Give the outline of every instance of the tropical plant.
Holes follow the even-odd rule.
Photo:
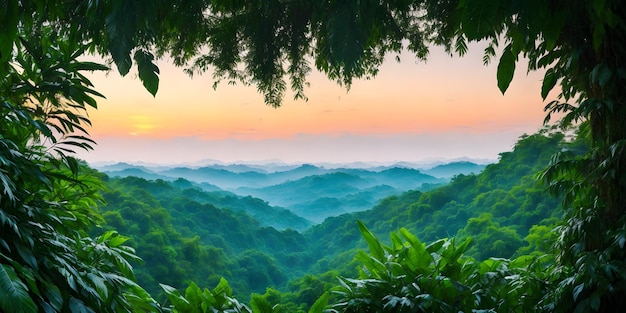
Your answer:
[[[390,247],[383,244],[359,221],[359,228],[369,247],[369,254],[361,250],[357,256],[363,265],[359,279],[340,278],[340,284],[333,291],[336,297],[330,308],[340,312],[534,312],[542,296],[548,289],[541,271],[533,272],[544,265],[531,258],[523,257],[512,261],[505,259],[490,259],[480,262],[463,255],[472,242],[468,239],[457,245],[454,239],[442,239],[427,245],[405,229],[392,233]]]
[[[212,290],[199,288],[195,283],[192,283],[186,288],[184,296],[176,289],[166,285],[160,285],[166,294],[170,305],[165,304],[164,309],[175,313],[202,313],[206,312],[227,313],[275,313],[282,312],[280,305],[273,305],[264,297],[257,294],[253,294],[251,299],[250,306],[241,303],[231,296],[233,292],[228,283],[225,279],[221,279],[217,286]],[[322,313],[328,301],[328,294],[323,294],[311,307],[308,313]]]
[[[95,97],[101,96],[81,72],[107,69],[103,65],[79,60],[86,47],[74,41],[62,38],[51,28],[42,24],[32,28],[22,25],[14,50],[7,51],[12,58],[11,63],[5,64],[0,81],[0,177],[0,228],[0,312],[59,312],[63,311],[84,312],[155,311],[157,306],[153,299],[134,282],[134,276],[130,262],[138,260],[133,249],[123,245],[126,239],[115,232],[107,232],[95,238],[88,237],[87,232],[100,221],[95,210],[99,197],[100,181],[85,166],[71,156],[75,149],[89,149],[93,141],[87,137],[86,125],[90,124],[85,111],[87,107],[96,105]]]

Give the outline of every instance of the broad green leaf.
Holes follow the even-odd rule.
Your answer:
[[[95,313],[92,309],[85,305],[83,301],[74,297],[71,297],[69,301],[69,306],[70,312],[75,313]]]
[[[59,287],[55,286],[56,285],[49,284],[43,288],[43,292],[47,299],[48,299],[48,303],[57,311],[61,311],[61,309],[63,305],[63,299]]]
[[[606,32],[604,24],[600,23],[596,23],[594,28],[593,31],[592,37],[593,43],[593,47],[595,51],[599,51],[601,46],[605,39]]]
[[[597,17],[601,17],[603,16],[603,12],[606,8],[606,0],[591,0],[594,12],[597,16]]]
[[[315,301],[309,310],[308,313],[322,313],[327,305],[328,303],[329,298],[330,294],[327,292],[325,292]]]
[[[523,255],[511,261],[509,265],[510,268],[528,268],[534,262],[536,258],[534,256],[528,255]]]
[[[77,71],[108,71],[110,68],[106,65],[94,62],[85,61],[83,62],[76,62],[71,64],[71,69]]]
[[[410,247],[408,248],[410,261],[409,266],[417,266],[411,270],[417,270],[419,269],[424,270],[428,270],[429,266],[433,261],[431,254],[426,250],[423,244],[419,239],[407,230],[401,227],[400,231],[401,235],[410,243]]]
[[[577,301],[580,294],[584,291],[585,287],[585,283],[581,283],[575,287],[574,288],[572,292],[572,296],[574,301]]]
[[[440,239],[426,246],[426,250],[430,253],[438,252],[443,246],[446,242],[446,240],[444,239]]]
[[[122,236],[118,234],[117,235],[112,237],[109,241],[109,246],[112,247],[118,247],[120,246],[129,240],[130,238]]]
[[[591,82],[593,83],[597,83],[600,87],[604,87],[609,81],[612,78],[613,74],[610,68],[605,64],[601,63],[601,64],[596,65],[591,72]]]
[[[404,244],[399,236],[396,232],[392,232],[390,235],[391,240],[392,244],[391,249],[392,249],[392,253],[395,253],[403,249],[404,248]]]
[[[381,243],[361,221],[357,221],[359,229],[363,237],[366,241],[370,250],[371,254],[377,259],[381,261],[385,261],[385,255],[384,250]]]
[[[24,262],[29,266],[35,270],[37,270],[39,266],[35,255],[32,250],[26,247],[25,247],[21,244],[16,244],[15,247],[18,253]]]
[[[158,305],[148,292],[147,292],[142,288],[137,285],[127,287],[127,292],[125,296],[128,302],[133,309],[133,312],[157,312],[161,310],[157,309]]]
[[[515,70],[517,56],[513,53],[511,49],[511,44],[504,49],[497,70],[497,75],[498,87],[503,94],[505,93],[509,86],[513,78]]]
[[[105,283],[105,280],[101,277],[92,273],[87,273],[87,277],[91,282],[98,295],[104,299],[108,298],[109,296],[108,289]]]
[[[456,260],[459,258],[465,253],[472,243],[473,242],[471,238],[466,238],[456,249],[454,255],[454,259]]]
[[[212,290],[213,294],[223,294],[227,296],[232,296],[232,292],[233,292],[226,279],[222,278],[220,278],[220,280],[217,286]]]
[[[189,302],[183,297],[182,296],[177,289],[168,285],[163,284],[159,284],[160,286],[163,290],[164,291],[167,298],[172,304],[175,308],[179,309],[183,308],[187,308],[187,309],[191,307]]]
[[[152,54],[143,50],[139,50],[134,53],[134,58],[137,64],[139,77],[141,80],[145,88],[154,96],[155,96],[158,90],[159,84],[159,68],[153,63],[154,57]]]
[[[357,252],[356,258],[363,263],[364,267],[369,271],[371,276],[379,277],[381,273],[385,272],[386,269],[384,261],[382,261],[375,257],[361,250]]]
[[[202,298],[202,291],[197,285],[195,282],[191,282],[185,291],[185,297],[190,304],[194,306],[198,306],[203,303]]]
[[[592,293],[589,300],[589,304],[592,309],[594,312],[598,312],[601,302],[600,294],[602,294],[598,291],[596,291]]]
[[[545,100],[548,94],[553,88],[555,85],[557,81],[557,76],[553,68],[549,68],[545,73],[542,85],[541,95],[543,99],[544,100]]]
[[[271,313],[273,312],[273,308],[271,304],[264,298],[261,295],[257,294],[252,294],[250,305],[253,313]]]
[[[0,308],[6,312],[37,312],[37,307],[33,300],[30,296],[26,285],[21,281],[12,267],[1,263],[0,270]]]

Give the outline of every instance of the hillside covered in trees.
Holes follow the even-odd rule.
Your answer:
[[[154,180],[174,181],[181,178],[209,193],[204,193],[205,200],[218,206],[228,206],[233,209],[246,211],[266,226],[271,226],[279,230],[289,228],[296,230],[303,230],[314,224],[320,223],[327,217],[367,209],[383,198],[410,190],[428,190],[445,183],[455,174],[479,173],[486,165],[467,162],[452,162],[423,168],[411,163],[377,166],[364,164],[359,167],[348,164],[337,165],[330,167],[309,164],[293,165],[275,163],[254,165],[242,164],[209,164],[197,167],[167,166],[143,166],[121,163],[102,166],[98,168],[111,177],[121,177],[134,176]],[[261,199],[268,204],[260,202],[256,203],[252,198]],[[288,217],[289,213],[297,213],[298,217]],[[239,196],[246,197],[248,201],[238,200]],[[274,215],[269,211],[277,211]],[[435,176],[426,174],[432,172]]]
[[[403,227],[425,242],[434,242],[442,238],[473,239],[466,255],[477,260],[492,258],[514,258],[524,255],[550,252],[549,238],[561,215],[558,199],[551,197],[537,179],[538,174],[551,155],[563,148],[563,134],[545,132],[522,137],[511,152],[504,152],[497,163],[489,165],[480,174],[458,175],[448,184],[429,191],[408,191],[400,195],[386,198],[371,208],[330,218],[302,232],[291,229],[277,230],[260,222],[247,211],[235,208],[253,205],[265,208],[267,204],[262,200],[249,197],[238,197],[219,191],[205,191],[197,184],[181,179],[170,181],[132,177],[114,178],[103,176],[107,191],[102,195],[106,203],[99,208],[105,223],[102,227],[115,230],[130,237],[129,243],[145,263],[136,266],[136,274],[140,284],[154,295],[162,294],[159,282],[183,289],[191,280],[202,286],[216,286],[222,278],[226,278],[238,298],[247,301],[252,293],[262,294],[289,307],[307,308],[332,285],[336,283],[336,275],[356,275],[360,266],[354,259],[358,250],[366,247],[357,225],[359,220],[378,237],[383,238]],[[282,216],[273,211],[266,213],[281,219],[293,218],[294,214],[285,210]]]

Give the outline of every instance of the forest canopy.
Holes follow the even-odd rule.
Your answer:
[[[625,65],[626,43],[625,5],[621,0],[532,0],[528,1],[480,0],[411,0],[333,1],[280,0],[234,1],[223,0],[161,1],[25,1],[0,1],[0,111],[3,118],[0,124],[0,221],[3,231],[0,240],[0,307],[5,311],[91,311],[112,311],[153,308],[156,304],[135,282],[127,261],[135,256],[116,232],[92,238],[86,233],[90,226],[100,221],[91,213],[99,198],[94,190],[99,183],[80,171],[79,163],[72,156],[75,149],[89,149],[93,143],[88,134],[87,107],[96,107],[99,94],[83,72],[107,70],[111,64],[124,76],[134,67],[145,88],[154,95],[158,90],[159,70],[154,60],[168,55],[190,74],[211,72],[216,81],[239,82],[256,86],[268,105],[279,106],[289,86],[297,98],[305,98],[306,78],[313,66],[348,89],[354,78],[374,77],[385,55],[407,49],[426,59],[430,45],[443,45],[450,53],[465,54],[468,41],[486,41],[484,64],[498,56],[498,89],[506,92],[521,57],[529,59],[529,70],[546,70],[540,94],[545,98],[558,83],[560,96],[546,105],[547,123],[554,112],[564,114],[559,126],[581,125],[591,148],[582,155],[566,148],[556,154],[541,176],[553,193],[563,195],[565,216],[557,243],[560,272],[566,275],[556,283],[554,311],[605,311],[625,309],[621,297],[625,293],[626,183]],[[399,252],[407,240],[417,248],[420,244],[405,233],[389,247],[382,248],[363,226],[361,230],[380,262],[382,252]],[[463,252],[465,244],[443,243],[423,248],[434,254]],[[110,59],[110,65],[81,61],[85,54],[97,54]],[[253,306],[258,309],[264,305],[258,298]],[[228,289],[222,283],[215,292]]]

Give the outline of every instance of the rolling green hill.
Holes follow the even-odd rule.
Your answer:
[[[100,208],[107,226],[131,237],[139,255],[145,260],[145,264],[137,267],[138,280],[148,289],[158,293],[157,281],[181,288],[189,279],[205,286],[215,285],[220,277],[225,277],[239,294],[262,293],[269,287],[275,288],[284,301],[310,305],[335,275],[356,273],[357,266],[353,259],[357,248],[365,247],[356,222],[360,219],[377,237],[386,238],[388,233],[404,227],[426,242],[449,237],[472,238],[474,243],[468,254],[478,259],[493,257],[508,258],[547,249],[544,242],[550,228],[556,224],[560,215],[559,200],[547,195],[535,177],[553,153],[559,149],[564,135],[541,133],[521,138],[512,152],[502,153],[498,163],[489,165],[479,174],[457,175],[446,185],[422,191],[414,190],[388,197],[365,210],[329,217],[319,224],[311,227],[305,219],[284,208],[269,206],[265,199],[239,196],[222,190],[209,192],[199,187],[197,183],[182,179],[170,181],[130,177],[105,179],[109,190],[104,195],[107,204]],[[284,194],[294,198],[294,203],[306,198],[319,216],[326,214],[324,207],[342,208],[356,204],[365,207],[372,199],[367,196],[394,190],[360,171],[352,169],[347,171],[315,175],[267,188],[267,192]],[[387,169],[388,180],[411,172],[406,169]],[[311,291],[305,284],[316,284],[315,291]],[[301,225],[300,229],[284,228],[288,225]],[[371,188],[363,194],[360,188]],[[300,169],[313,170],[309,166]]]
[[[548,162],[552,154],[559,150],[563,136],[560,134],[524,136],[517,144],[512,152],[502,153],[498,163],[489,165],[479,175],[457,175],[449,184],[427,192],[409,191],[397,196],[391,196],[381,201],[370,210],[343,215],[328,219],[323,223],[313,227],[305,233],[305,237],[313,239],[314,251],[323,251],[330,256],[339,256],[349,247],[355,247],[363,244],[355,222],[360,219],[375,234],[381,238],[387,238],[387,234],[402,227],[412,232],[422,240],[428,242],[441,238],[457,237],[461,238],[472,237],[475,243],[468,253],[478,258],[497,257],[510,258],[517,254],[519,249],[529,250],[529,243],[524,239],[534,231],[540,231],[535,225],[550,226],[557,222],[560,215],[560,200],[549,196],[536,179],[537,174]],[[344,266],[345,259],[335,263],[330,257],[321,262],[320,271]]]

